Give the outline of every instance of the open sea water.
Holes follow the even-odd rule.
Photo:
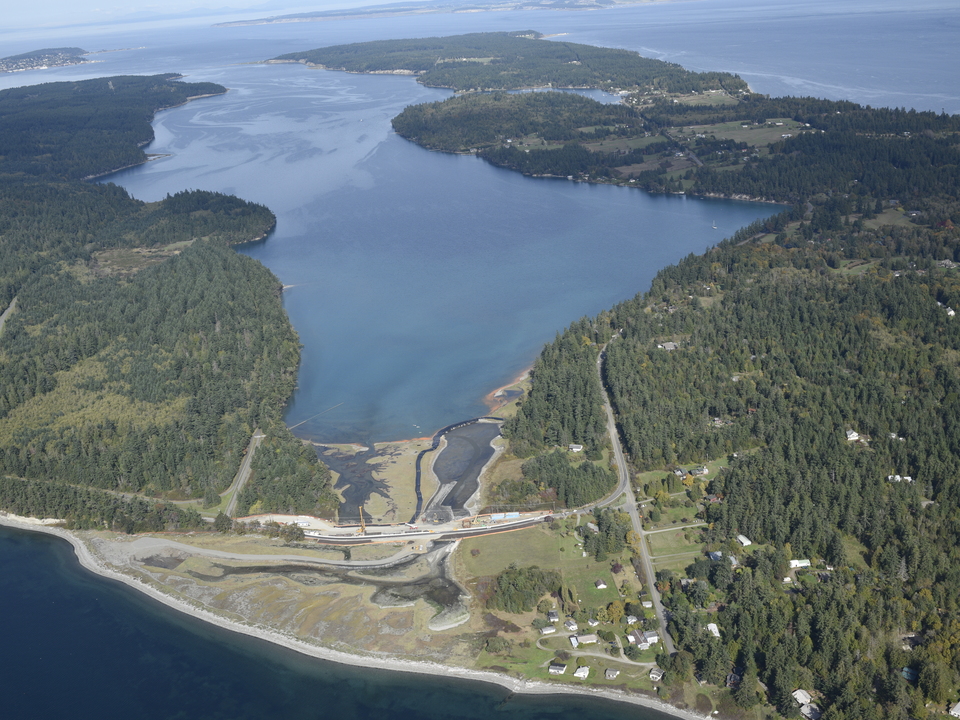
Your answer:
[[[954,2],[921,0],[907,8],[891,0],[837,3],[698,0],[585,12],[509,12],[223,28],[189,22],[0,33],[0,55],[65,44],[118,51],[98,55],[94,65],[1,76],[0,87],[127,73],[183,72],[189,79],[222,82],[232,92],[157,115],[156,140],[147,150],[167,157],[109,178],[148,201],[185,188],[220,190],[267,204],[278,214],[278,229],[269,239],[243,250],[271,268],[288,287],[284,302],[305,346],[300,385],[286,419],[300,434],[329,442],[401,438],[432,433],[438,427],[485,411],[480,398],[527,367],[543,343],[573,319],[598,312],[646,288],[658,268],[711,245],[774,208],[755,204],[648,196],[632,190],[524,178],[471,158],[428,153],[390,133],[389,120],[408,104],[447,97],[406,77],[353,75],[250,63],[294,50],[361,40],[531,28],[577,42],[629,48],[697,70],[737,71],[758,92],[846,98],[867,104],[960,112],[960,82],[955,74],[960,11]],[[296,716],[325,718],[568,717],[654,717],[654,713],[591,699],[509,697],[500,687],[345,667],[318,661],[178,615],[123,586],[92,577],[78,567],[68,546],[52,538],[0,529],[0,608],[10,627],[0,657],[6,717],[46,716],[167,718]]]

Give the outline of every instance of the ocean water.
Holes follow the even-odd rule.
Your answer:
[[[100,55],[96,65],[0,76],[0,87],[123,73],[178,72],[228,85],[232,93],[159,114],[152,151],[170,156],[114,178],[144,200],[189,187],[222,190],[271,205],[280,219],[271,239],[243,250],[269,265],[289,287],[284,301],[305,345],[300,387],[287,418],[302,434],[326,440],[422,436],[443,425],[482,412],[481,396],[523,369],[543,342],[569,322],[644,290],[657,269],[715,242],[771,207],[646,196],[629,190],[523,178],[470,158],[429,153],[389,133],[389,119],[405,105],[446,96],[401,77],[370,77],[247,64],[296,49],[371,39],[532,28],[578,42],[629,48],[692,68],[737,71],[760,93],[818,95],[872,103],[960,113],[960,82],[955,73],[960,10],[955,2],[921,0],[906,7],[892,0],[771,3],[759,0],[696,0],[599,11],[490,13],[219,29],[188,23],[11,34],[0,29],[0,55],[62,45],[121,50]],[[85,718],[242,718],[280,714],[311,718],[572,717],[656,717],[655,713],[590,699],[510,696],[500,687],[336,666],[202,624],[80,569],[67,545],[52,538],[0,529],[0,611],[10,620],[0,657],[5,690],[3,716],[21,718],[53,714]]]
[[[270,716],[311,720],[435,720],[439,718],[533,720],[578,716],[584,718],[666,720],[666,714],[593,698],[515,695],[496,685],[448,678],[366,669],[313,659],[257,639],[223,630],[172,610],[122,584],[92,575],[78,566],[71,546],[59,538],[0,527],[0,612],[6,621],[0,664],[3,681],[3,716],[16,720],[43,717],[68,717],[80,720],[261,720]]]

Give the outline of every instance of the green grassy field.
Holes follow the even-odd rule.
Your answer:
[[[681,576],[685,576],[685,569],[695,561],[698,556],[694,554],[692,555],[685,555],[665,557],[661,560],[653,559],[654,571],[667,570],[672,570]]]
[[[696,94],[679,96],[675,98],[679,104],[688,105],[710,105],[714,106],[733,105],[737,104],[737,99],[720,91],[707,91]]]
[[[663,138],[658,135],[652,135],[648,137],[613,138],[591,143],[584,143],[584,147],[592,151],[609,152],[620,150],[627,151],[646,147],[656,142],[662,142]]]
[[[496,575],[513,563],[521,567],[535,566],[560,572],[564,587],[570,588],[578,605],[585,610],[600,608],[621,599],[620,587],[626,584],[625,599],[635,599],[641,585],[630,569],[628,549],[618,557],[609,557],[606,561],[598,562],[591,556],[584,557],[580,538],[574,531],[573,520],[565,522],[561,530],[554,532],[543,526],[489,536],[468,539],[461,542],[460,555],[464,571],[469,578],[491,577]],[[610,567],[618,560],[625,568],[622,572],[615,575]],[[597,580],[602,580],[608,587],[601,589],[596,587]]]
[[[863,220],[863,224],[865,228],[874,230],[886,225],[894,225],[904,227],[913,227],[914,223],[910,219],[904,212],[895,208],[891,208],[884,211],[872,219]]]
[[[787,118],[770,119],[763,125],[758,125],[737,121],[712,125],[696,126],[671,130],[677,137],[687,139],[698,134],[702,134],[708,137],[712,136],[718,139],[729,139],[736,142],[744,142],[753,147],[764,147],[781,140],[784,134],[790,134],[795,135],[801,131],[810,131],[797,121]]]
[[[655,558],[661,556],[684,553],[697,554],[703,552],[703,544],[698,542],[703,532],[701,528],[669,530],[646,536],[651,555]]]
[[[856,259],[858,260],[841,261],[841,266],[836,272],[842,275],[861,275],[877,265],[878,263]]]
[[[515,562],[519,567],[536,566],[543,568],[553,567],[559,555],[559,537],[548,529],[539,526],[516,531],[462,540],[460,547],[464,570],[472,577],[495,576]]]
[[[657,529],[670,527],[672,525],[684,525],[698,521],[697,514],[698,511],[696,507],[683,507],[665,508],[661,513],[661,518],[659,522],[652,522],[649,518],[649,509],[644,507],[644,529],[649,531]]]

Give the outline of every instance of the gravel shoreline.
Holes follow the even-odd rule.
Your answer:
[[[86,542],[73,533],[55,525],[56,520],[40,520],[12,515],[0,512],[0,525],[16,529],[44,533],[62,538],[71,544],[82,567],[98,575],[121,582],[155,599],[171,608],[222,628],[258,638],[312,657],[355,666],[393,671],[460,678],[497,684],[515,693],[538,695],[565,694],[601,697],[615,701],[629,703],[658,711],[686,720],[705,720],[703,716],[688,710],[682,710],[655,699],[611,690],[548,684],[537,681],[521,680],[489,672],[406,659],[356,655],[312,644],[287,634],[248,623],[228,619],[203,608],[167,594],[140,579],[108,567],[102,558],[98,558]]]

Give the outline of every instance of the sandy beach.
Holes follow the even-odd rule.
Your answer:
[[[525,380],[528,379],[533,368],[532,364],[531,366],[527,368],[512,381],[492,391],[483,397],[483,401],[491,413],[495,412],[509,403],[512,399],[504,395],[505,391],[518,385]]]
[[[171,608],[225,629],[258,638],[312,657],[350,665],[401,672],[454,677],[497,684],[515,693],[548,695],[553,694],[573,694],[602,697],[616,701],[625,702],[659,711],[687,720],[703,720],[704,716],[674,707],[655,699],[607,689],[593,689],[515,679],[494,673],[435,663],[383,656],[351,654],[307,642],[299,638],[249,623],[240,622],[219,615],[202,606],[171,596],[142,580],[109,567],[106,559],[99,556],[89,544],[72,532],[56,525],[57,520],[28,518],[0,512],[0,525],[17,529],[44,533],[60,537],[71,544],[82,567],[98,575],[121,582],[153,598]]]

